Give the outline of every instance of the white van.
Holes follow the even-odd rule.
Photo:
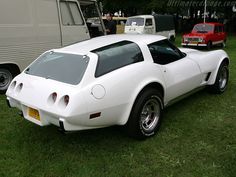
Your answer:
[[[0,93],[4,93],[14,76],[20,73],[20,72],[43,52],[52,48],[56,48],[80,41],[85,40],[90,38],[89,30],[86,23],[81,7],[82,7],[86,10],[85,5],[93,5],[97,7],[96,0],[22,0],[1,0],[0,3]]]
[[[125,27],[125,33],[129,33],[140,34],[157,34],[165,36],[172,41],[175,40],[175,29],[174,20],[173,16],[169,15],[162,15],[157,14],[153,15],[143,15],[128,17]]]

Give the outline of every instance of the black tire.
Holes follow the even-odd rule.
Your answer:
[[[221,47],[224,48],[226,47],[226,40],[224,40],[222,44],[221,42]]]
[[[160,126],[162,115],[162,97],[159,91],[155,89],[152,88],[148,88],[141,93],[136,100],[134,104],[128,121],[125,127],[127,132],[130,136],[135,138],[138,139],[144,139],[151,136],[155,135]]]
[[[228,83],[229,75],[229,71],[227,62],[223,61],[220,66],[218,71],[217,74],[215,82],[211,87],[210,85],[210,91],[213,93],[221,94],[222,93],[226,90]]]
[[[212,42],[210,40],[207,44],[207,50],[210,50],[212,47]]]
[[[13,74],[7,69],[3,68],[0,68],[0,94],[4,94],[5,93],[13,78]]]

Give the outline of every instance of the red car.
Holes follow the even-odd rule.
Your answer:
[[[195,25],[191,33],[187,34],[184,34],[182,40],[182,46],[203,46],[208,48],[206,49],[209,49],[214,45],[220,44],[223,48],[225,46],[226,42],[226,38],[227,36],[225,32],[224,25],[220,23],[200,23]]]

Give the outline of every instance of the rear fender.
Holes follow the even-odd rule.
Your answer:
[[[122,125],[126,124],[128,120],[132,110],[134,104],[138,97],[139,97],[140,93],[148,87],[153,84],[157,84],[161,86],[162,91],[161,91],[163,96],[163,100],[162,101],[164,100],[165,91],[165,87],[163,83],[159,80],[157,80],[153,78],[154,79],[151,79],[144,81],[141,83],[140,84],[134,91],[131,97],[131,99],[130,103],[127,107],[127,108],[123,117],[120,121],[119,124]],[[164,106],[164,101],[163,103],[163,108]],[[161,88],[156,88],[159,89]]]

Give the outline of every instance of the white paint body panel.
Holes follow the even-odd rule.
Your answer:
[[[79,130],[104,127],[114,125],[124,125],[128,119],[133,105],[138,95],[142,90],[146,86],[151,83],[158,83],[162,86],[164,93],[163,98],[164,106],[174,99],[196,88],[206,85],[213,84],[215,79],[218,68],[223,59],[228,58],[227,54],[221,50],[209,52],[202,52],[190,49],[180,49],[187,54],[186,57],[174,62],[164,65],[155,64],[147,46],[148,44],[165,39],[165,37],[154,35],[110,35],[96,38],[59,49],[54,50],[55,52],[70,53],[83,55],[87,55],[90,59],[87,69],[81,81],[78,85],[72,85],[23,73],[17,76],[13,81],[6,94],[11,106],[16,107],[22,110],[25,118],[41,126],[52,124],[59,126],[59,121],[63,122],[65,130]],[[135,42],[140,48],[144,57],[144,61],[129,65],[115,70],[97,78],[94,75],[99,56],[89,51],[124,40]],[[41,118],[40,122],[28,116],[27,108],[30,107],[38,110]],[[57,92],[57,101],[53,104],[49,101],[49,97],[53,92]],[[63,106],[63,96],[68,95],[70,98],[68,106]],[[205,81],[206,74],[210,72],[212,73],[209,80]],[[90,119],[92,114],[101,113],[98,117]],[[22,90],[17,89],[22,82],[23,85]],[[15,81],[17,86],[12,86]]]

